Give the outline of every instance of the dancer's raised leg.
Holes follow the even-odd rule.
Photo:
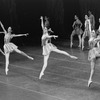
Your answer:
[[[56,49],[53,50],[53,51],[58,53],[66,55],[74,59],[77,59],[77,57],[73,56],[66,52],[62,50]]]
[[[18,49],[14,50],[18,53],[23,55],[32,60],[34,60],[34,58],[28,55],[22,51]]]

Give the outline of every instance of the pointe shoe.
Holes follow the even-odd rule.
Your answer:
[[[84,48],[84,46],[82,46],[82,51]]]
[[[29,56],[28,57],[29,59],[33,60],[35,59]]]
[[[74,59],[78,59],[78,57],[73,56],[69,56]]]
[[[45,73],[40,73],[39,79],[41,79],[44,74]]]
[[[91,79],[89,82],[88,80],[88,87],[90,87],[92,83]]]
[[[5,70],[6,75],[8,75],[9,68],[8,70],[8,68],[6,69]]]

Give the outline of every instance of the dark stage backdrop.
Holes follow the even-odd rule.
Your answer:
[[[63,40],[69,40],[71,32],[73,31],[72,26],[74,19],[74,15],[76,14],[82,22],[84,26],[84,15],[87,14],[88,10],[89,10],[94,14],[96,21],[96,27],[97,29],[99,24],[98,21],[100,10],[100,6],[99,8],[100,2],[100,0],[0,0],[0,19],[4,25],[6,29],[10,26],[13,28],[13,33],[17,33],[15,34],[22,33],[29,33],[29,35],[26,39],[26,37],[21,37],[13,39],[13,42],[17,43],[19,45],[27,45],[40,44],[41,40],[42,31],[40,23],[40,16],[48,16],[49,18],[50,23],[50,27],[54,30],[55,34],[59,36],[58,40],[62,39]],[[1,35],[0,38],[1,39],[0,41],[3,41],[3,35]],[[0,30],[2,31],[1,27]],[[83,27],[82,27],[83,29],[85,28]]]

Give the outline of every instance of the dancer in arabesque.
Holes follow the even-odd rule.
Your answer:
[[[27,36],[29,34],[17,34],[19,35],[12,34],[12,28],[10,27],[9,26],[7,31],[6,31],[1,21],[0,20],[0,24],[3,30],[3,32],[0,32],[0,33],[4,33],[4,47],[3,45],[4,49],[5,61],[6,65],[5,63],[5,72],[7,76],[8,72],[9,68],[8,70],[9,63],[9,59],[10,53],[14,51],[27,57],[32,60],[35,59],[29,56],[25,53],[17,48],[19,47],[17,46],[13,43],[11,41],[12,38],[14,37]]]
[[[54,45],[50,42],[49,43],[49,39],[54,38],[56,39],[58,36],[54,35],[50,35],[48,34],[48,30],[45,26],[43,22],[43,17],[41,16],[40,20],[41,18],[41,25],[43,32],[42,39],[41,37],[43,51],[44,61],[42,69],[39,76],[39,79],[41,79],[41,78],[44,74],[44,72],[47,66],[49,57],[51,52],[52,51],[62,54],[66,55],[74,59],[77,59],[77,57],[73,56],[66,52],[62,50],[60,50]]]

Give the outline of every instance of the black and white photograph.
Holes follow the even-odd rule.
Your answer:
[[[0,0],[0,100],[100,100],[100,0]]]

